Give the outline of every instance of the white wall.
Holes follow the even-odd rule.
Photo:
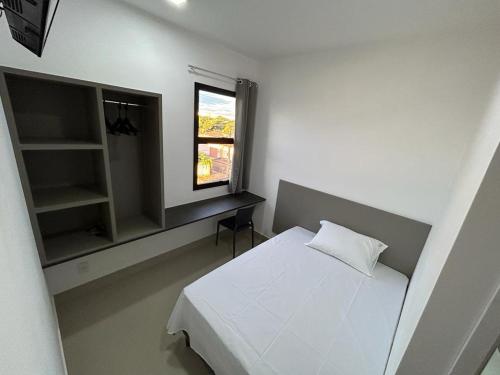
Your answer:
[[[466,148],[482,120],[493,89],[494,79],[500,67],[499,33],[485,30],[475,32],[359,46],[274,60],[265,66],[261,81],[252,169],[251,191],[267,197],[265,208],[259,210],[258,229],[264,233],[270,235],[279,178],[284,179],[382,209],[433,224],[445,206]]]
[[[193,192],[192,185],[194,80],[230,89],[235,85],[188,74],[187,64],[193,64],[234,76],[243,76],[257,81],[259,65],[256,61],[200,37],[167,24],[121,2],[92,0],[63,0],[60,4],[45,51],[40,59],[18,45],[11,38],[5,21],[0,22],[0,65],[71,77],[161,93],[163,98],[165,181],[165,195],[167,207],[228,193],[226,186]],[[59,290],[67,281],[67,286],[79,284],[144,259],[144,254],[129,250],[111,252],[104,262],[100,254],[84,258],[89,264],[89,272],[78,272],[78,262],[71,262],[50,272],[51,286]],[[190,229],[162,236],[163,243],[147,252],[154,255],[168,249],[174,244],[179,246],[213,233],[214,229],[213,221],[207,221]],[[57,278],[57,286],[51,283]]]
[[[2,179],[0,186],[0,350],[0,375],[22,375],[43,374],[64,375],[65,369],[60,343],[60,337],[51,298],[48,292],[41,268],[33,234],[31,228],[18,173],[3,111],[0,108],[0,175]]]
[[[486,303],[498,283],[488,285],[487,280],[492,277],[487,271],[488,266],[494,266],[497,274],[499,259],[495,262],[488,246],[497,243],[489,239],[491,243],[483,243],[485,236],[463,255],[458,252],[454,259],[451,253],[461,231],[465,229],[464,223],[470,213],[470,209],[474,199],[483,198],[476,195],[500,141],[500,80],[494,80],[497,84],[496,92],[489,101],[489,107],[475,139],[471,146],[462,170],[457,180],[448,205],[439,221],[434,225],[410,284],[388,366],[387,374],[394,374],[411,342],[422,344],[423,333],[430,335],[432,331],[436,336],[428,336],[426,345],[420,345],[420,350],[430,350],[426,353],[409,352],[400,373],[405,374],[404,370],[416,365],[421,358],[425,358],[418,366],[429,366],[435,373],[446,374],[464,342],[467,336],[462,330],[469,332],[475,322],[472,316],[479,317],[477,311],[467,315],[471,308],[480,310]],[[426,305],[440,283],[445,283],[443,270],[453,264],[459,264],[452,272],[455,282],[444,293],[448,295],[445,299],[435,296],[434,308],[439,305],[438,311],[447,315],[446,322],[454,322],[454,317],[467,316],[466,325],[461,321],[457,327],[451,328],[441,321],[438,327],[434,325],[431,331],[424,325],[417,331],[418,325],[426,323],[421,320],[424,310],[431,308]],[[481,224],[484,232],[493,226],[497,229],[499,224],[498,219],[499,212],[495,204],[499,199],[489,194],[491,212],[488,217],[486,210],[482,214],[484,220],[474,225]],[[452,294],[457,292],[465,306],[459,306],[458,302],[450,303]],[[477,285],[470,291],[460,283]],[[434,317],[438,322],[439,312]],[[416,331],[420,334],[412,338]],[[494,248],[498,255],[498,246]]]

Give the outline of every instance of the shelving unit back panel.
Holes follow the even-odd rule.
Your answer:
[[[104,226],[104,220],[102,214],[102,210],[105,204],[95,204],[82,207],[72,208],[39,214],[38,218],[42,234],[45,238],[58,235],[63,233],[82,230],[86,230],[96,225],[100,225]]]
[[[29,142],[33,143],[36,139],[46,143],[51,142],[55,143],[59,140],[81,142],[100,143],[95,103],[96,99],[95,88],[26,77],[7,74],[6,79],[13,107],[20,143]]]
[[[104,162],[101,151],[86,150],[68,151],[64,150],[62,151],[23,151],[23,156],[30,184],[32,191],[49,188],[80,186],[87,187],[103,195],[107,195],[102,186],[99,170]]]
[[[76,256],[80,256],[112,244],[107,217],[108,208],[106,203],[102,203],[67,209],[43,213],[38,215],[38,219],[45,246],[45,250],[48,262],[52,262],[56,260],[67,259]]]
[[[161,146],[161,125],[158,115],[151,114],[159,110],[159,99],[155,97],[142,96],[118,91],[103,90],[103,99],[127,103],[139,104],[139,106],[128,106],[125,114],[125,106],[111,103],[104,103],[105,117],[113,124],[118,117],[127,118],[139,131],[137,135],[113,135],[108,132],[107,136],[116,220],[119,241],[139,236],[164,227],[163,193],[162,163]]]
[[[143,153],[143,160],[144,166],[142,170],[142,177],[145,181],[149,181],[149,191],[145,194],[143,203],[145,212],[147,212],[149,217],[164,227],[165,223],[164,202],[163,153],[162,138],[163,136],[161,114],[161,98],[151,99],[149,104],[143,112],[143,120],[145,125],[143,132],[143,144],[147,145],[147,151]]]
[[[148,183],[142,179],[141,172],[143,164],[142,125],[142,113],[138,106],[133,108],[128,110],[128,117],[132,124],[138,128],[140,132],[138,136],[117,135],[107,134],[107,140],[110,164],[111,176],[115,206],[115,213],[117,218],[131,217],[143,214],[143,207],[144,185]],[[113,122],[118,117],[117,106],[105,105],[105,111],[106,117]]]

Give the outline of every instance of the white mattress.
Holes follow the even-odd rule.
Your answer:
[[[179,298],[168,323],[169,334],[184,330],[189,333],[192,348],[210,365],[217,375],[264,374],[337,375],[383,375],[405,295],[408,279],[397,271],[378,263],[372,279],[336,259],[304,245],[315,234],[297,226],[273,238],[210,273],[185,288]]]

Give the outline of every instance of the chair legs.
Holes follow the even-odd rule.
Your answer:
[[[235,258],[236,244],[236,235],[237,231],[235,229],[233,232],[233,259]]]
[[[236,235],[238,231],[236,228],[232,230],[233,234],[232,242],[233,258],[235,258],[236,254]],[[255,237],[254,233],[254,226],[252,221],[250,228],[251,228],[251,239],[252,249],[255,245],[254,238]],[[220,224],[218,222],[217,226],[216,239],[216,246],[218,245],[219,239],[220,228]]]
[[[217,223],[217,227],[216,238],[216,246],[218,245],[219,237],[220,223]]]
[[[183,330],[182,332],[185,338],[185,344],[187,348],[188,348],[192,347],[190,345],[190,338],[187,332]]]

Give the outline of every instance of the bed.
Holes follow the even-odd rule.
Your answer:
[[[275,227],[280,232],[276,236],[203,277],[185,288],[179,297],[167,325],[168,332],[172,334],[184,332],[189,339],[190,345],[218,375],[270,374],[303,375],[313,374],[322,375],[383,375],[404,300],[409,278],[405,271],[412,267],[404,264],[397,270],[379,262],[375,268],[373,277],[369,277],[333,257],[304,245],[311,240],[315,232],[300,226],[287,227],[294,222],[289,215],[304,218],[304,211],[299,206],[294,214],[281,183],[276,210],[282,210],[280,199],[286,202],[286,220],[280,218],[282,212],[275,215]],[[318,217],[310,214],[311,226],[320,217],[324,218],[324,213],[318,212]],[[422,223],[415,222],[413,235],[420,230]],[[336,216],[340,220],[350,215],[337,211]],[[301,197],[301,204],[312,197],[307,193]],[[386,219],[374,227],[384,230]],[[399,224],[393,223],[395,232],[403,229]],[[339,198],[328,195],[329,200]],[[393,260],[389,254],[387,264]],[[427,236],[430,227],[423,232]],[[308,227],[309,220],[302,225]]]
[[[406,276],[380,263],[376,266],[373,279],[334,258],[304,245],[313,238],[314,233],[296,226],[269,240],[186,287],[179,298],[168,324],[168,332],[173,333],[184,331],[189,333],[192,348],[205,360],[218,375],[261,374],[310,374],[375,375],[383,373],[404,298],[408,280]]]

